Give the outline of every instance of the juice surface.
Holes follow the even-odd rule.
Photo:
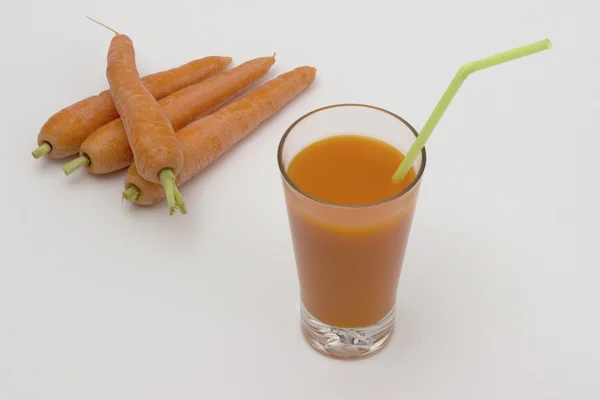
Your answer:
[[[298,200],[291,187],[286,186],[288,211],[303,305],[314,317],[327,324],[340,327],[364,327],[378,322],[392,310],[395,303],[397,287],[416,201],[416,190],[381,205],[343,209],[338,206],[305,199]],[[315,143],[302,150],[291,162],[287,171],[289,178],[305,193],[319,200],[342,205],[370,204],[391,198],[407,187],[416,177],[412,169],[403,182],[394,185],[391,178],[403,158],[403,154],[386,143],[363,136],[344,135],[331,137]]]
[[[404,180],[398,183],[393,183],[391,178],[405,156],[393,147],[381,141],[364,136],[352,135],[341,135],[332,137],[316,142],[302,150],[292,161],[287,170],[288,175],[295,184],[306,193],[320,200],[337,204],[353,205],[370,204],[391,198],[406,188],[415,179],[415,172],[411,169]]]

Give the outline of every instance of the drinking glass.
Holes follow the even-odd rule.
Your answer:
[[[417,134],[414,128],[402,118],[381,108],[362,104],[338,104],[315,110],[301,117],[290,126],[281,139],[278,150],[278,162],[281,174],[299,284],[301,301],[301,324],[303,335],[312,347],[323,354],[336,358],[358,358],[377,352],[388,342],[394,330],[396,294],[421,180],[426,164],[426,152],[424,148],[413,166],[416,177],[406,189],[392,197],[376,203],[360,205],[343,205],[328,203],[303,192],[287,174],[287,169],[296,155],[312,143],[332,136],[349,134],[362,135],[380,140],[406,154]]]

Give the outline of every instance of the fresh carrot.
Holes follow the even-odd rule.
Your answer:
[[[175,130],[179,130],[190,122],[215,110],[248,88],[267,73],[276,60],[272,56],[251,60],[202,82],[178,91],[158,101],[165,112]],[[80,150],[80,157],[64,165],[63,170],[68,175],[81,166],[86,166],[89,172],[96,174],[106,174],[125,168],[135,160],[121,119],[116,119],[92,132],[82,144]]]
[[[127,35],[121,34],[105,25],[92,19],[95,22],[112,31],[115,35],[111,40],[107,56],[107,63],[106,74],[112,99],[123,123],[128,139],[129,144],[134,154],[134,164],[145,179],[163,185],[171,216],[177,208],[183,214],[187,213],[185,204],[175,182],[177,176],[183,167],[184,161],[183,150],[176,136],[173,128],[166,114],[157,101],[143,84],[136,65],[133,42]]]
[[[178,174],[176,182],[181,185],[198,174],[230,148],[253,131],[264,121],[276,112],[288,102],[313,83],[316,73],[316,69],[311,67],[301,67],[285,73],[255,89],[240,99],[188,125],[177,132],[177,136],[183,148],[185,162],[182,171]],[[147,181],[138,171],[135,164],[131,164],[125,178],[125,189],[123,198],[141,205],[150,205],[156,203],[165,197],[160,185]]]
[[[120,116],[113,103],[110,92],[106,90],[94,96],[89,97],[61,110],[49,118],[40,131],[38,137],[38,148],[31,153],[36,159],[44,155],[50,158],[64,158],[78,153],[80,146],[90,133]],[[173,69],[145,76],[142,80],[144,84],[156,99],[161,99],[181,89],[202,81],[224,70],[233,60],[229,57],[210,56],[192,61]]]

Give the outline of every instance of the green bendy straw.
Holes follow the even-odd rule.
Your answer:
[[[465,80],[471,73],[506,62],[542,51],[552,48],[549,38],[540,41],[493,55],[489,57],[468,63],[462,66],[458,71],[454,78],[441,98],[407,153],[404,159],[393,176],[393,181],[398,182],[402,180],[411,168],[437,124]]]

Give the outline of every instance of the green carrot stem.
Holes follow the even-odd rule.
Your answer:
[[[47,142],[43,142],[39,147],[32,152],[32,156],[36,159],[38,159],[44,155],[50,152],[52,148],[50,144]]]
[[[173,170],[169,168],[165,168],[159,172],[159,178],[165,190],[166,199],[170,210],[170,215],[173,215],[177,208],[183,214],[188,214],[182,197],[176,185],[175,180],[175,176]]]
[[[127,188],[122,194],[122,198],[131,202],[135,202],[138,198],[140,194],[140,190],[139,189],[136,185],[132,184],[130,184]]]
[[[90,160],[88,156],[84,155],[83,155],[63,165],[62,169],[67,176],[71,174],[73,172],[81,167],[82,167],[86,166],[90,164]]]
[[[185,215],[187,212],[186,206],[181,194],[176,186],[175,187],[175,200],[176,202],[179,206],[180,212]]]

